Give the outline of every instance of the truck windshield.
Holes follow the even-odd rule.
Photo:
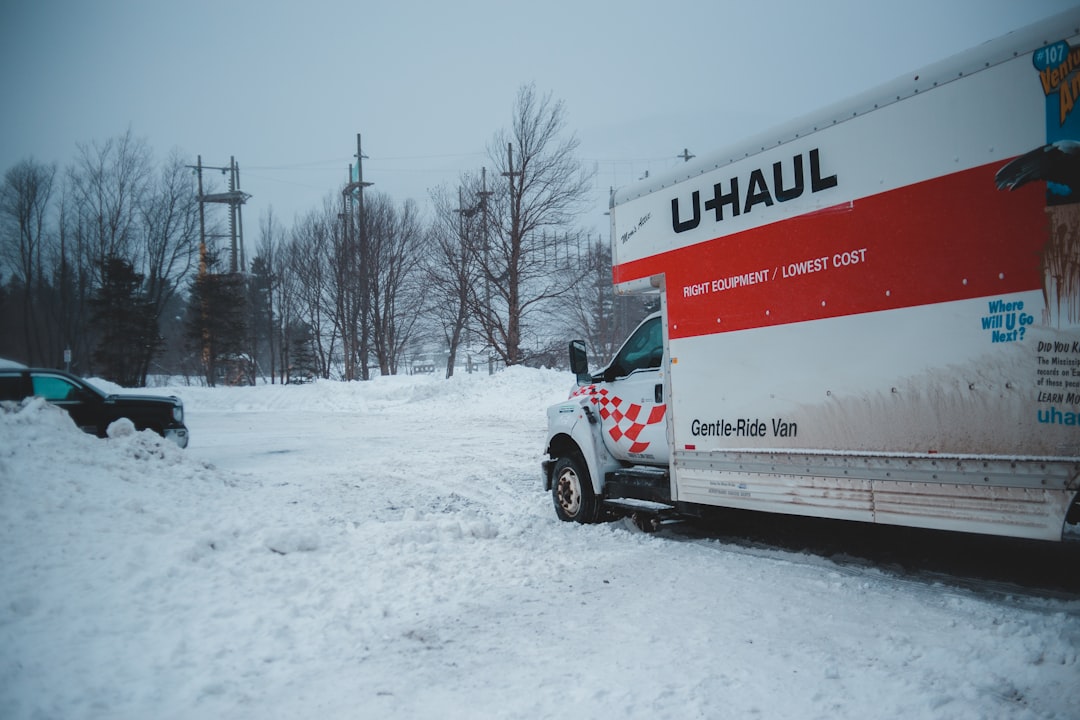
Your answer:
[[[661,319],[658,315],[639,327],[623,346],[609,367],[605,375],[612,379],[628,375],[636,370],[661,367],[663,352],[663,339]]]

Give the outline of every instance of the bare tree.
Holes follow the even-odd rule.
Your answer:
[[[143,294],[150,308],[155,323],[160,323],[162,316],[197,266],[199,238],[199,209],[192,177],[179,154],[175,153],[149,181],[138,208],[141,223],[131,254],[138,259],[136,269],[141,270],[145,280]],[[145,380],[152,357],[145,356],[140,374]]]
[[[630,332],[651,309],[650,305],[638,296],[616,295],[612,281],[612,260],[610,244],[599,237],[589,245],[587,254],[582,258],[582,265],[589,269],[589,274],[574,286],[568,317],[571,323],[569,330],[573,336],[584,338],[588,344],[591,356],[601,361],[611,358]]]
[[[568,256],[571,248],[576,248],[579,235],[570,228],[591,188],[591,178],[575,155],[579,143],[573,135],[564,136],[565,112],[562,102],[553,100],[550,93],[540,97],[532,84],[519,89],[510,133],[499,132],[490,150],[491,160],[507,184],[494,196],[489,215],[490,245],[482,262],[485,277],[492,290],[490,299],[474,291],[472,300],[481,327],[488,343],[507,365],[520,364],[528,358],[522,341],[529,330],[538,336],[538,329],[527,327],[530,313],[568,292],[585,271]]]
[[[90,330],[88,302],[91,292],[90,271],[83,266],[78,224],[74,219],[69,189],[63,185],[58,202],[57,223],[57,242],[53,245],[50,261],[53,270],[55,301],[49,304],[51,324],[55,329],[57,347],[71,351],[72,367],[77,369],[81,358],[88,358],[92,350],[88,339],[93,336]]]
[[[285,261],[295,279],[295,298],[298,315],[294,320],[306,323],[309,327],[319,375],[329,379],[340,325],[338,318],[337,286],[335,281],[333,259],[336,233],[341,233],[332,199],[328,199],[321,211],[311,211],[294,226]]]
[[[151,181],[139,209],[142,222],[140,244],[134,251],[136,255],[141,255],[141,269],[146,273],[146,291],[148,299],[160,310],[173,296],[182,282],[197,267],[199,234],[199,210],[195,187],[190,173],[180,156],[174,153]]]
[[[80,145],[78,157],[68,173],[68,178],[73,212],[77,213],[79,226],[83,237],[84,264],[99,273],[95,278],[100,285],[100,273],[110,257],[133,259],[137,253],[134,245],[139,229],[140,209],[152,177],[151,152],[145,141],[135,139],[129,129],[125,134],[101,144]]]
[[[107,267],[110,258],[120,258],[136,264],[142,253],[137,241],[141,241],[142,206],[152,178],[151,153],[146,141],[135,139],[130,130],[101,144],[78,145],[78,156],[68,171],[64,215],[65,251],[74,258],[74,266],[77,270],[73,304],[82,315],[89,300],[103,282],[103,268]],[[83,371],[91,371],[92,353],[98,342],[91,326],[80,325],[75,365],[84,364]]]
[[[256,257],[252,264],[252,273],[257,284],[257,291],[265,293],[263,315],[261,319],[266,325],[263,329],[256,332],[255,337],[265,332],[266,348],[266,359],[268,363],[271,385],[275,382],[277,355],[277,348],[281,348],[281,329],[279,324],[281,316],[281,309],[277,304],[282,277],[280,265],[281,248],[284,244],[284,228],[277,220],[271,207],[260,218],[260,241]]]
[[[56,170],[55,166],[41,164],[29,159],[20,162],[6,172],[0,192],[0,260],[7,264],[22,288],[22,322],[26,356],[29,364],[38,364],[46,360],[42,301],[45,281],[44,264],[46,237],[45,226]]]
[[[422,231],[415,204],[407,200],[398,211],[388,196],[375,194],[367,202],[365,213],[368,268],[363,269],[367,272],[370,298],[372,342],[381,375],[396,374],[401,355],[411,338],[420,314],[422,292],[418,282],[426,237]]]
[[[290,261],[293,254],[291,242],[286,244],[284,235],[280,235],[275,242],[270,267],[274,277],[272,306],[276,315],[274,334],[277,338],[278,364],[279,377],[283,384],[290,382],[292,370],[291,354],[292,350],[292,329],[298,325],[302,314],[298,298],[300,294],[300,281],[297,270]]]
[[[425,266],[425,275],[428,283],[429,311],[440,328],[448,349],[446,377],[452,377],[459,348],[468,328],[470,317],[470,294],[477,286],[482,285],[481,252],[484,241],[482,221],[486,197],[480,184],[462,177],[462,184],[455,198],[442,187],[431,194],[435,217],[430,229],[429,243],[431,250]]]

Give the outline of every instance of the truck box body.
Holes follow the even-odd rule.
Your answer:
[[[671,501],[1057,540],[1080,487],[1080,144],[1080,107],[1080,12],[1072,11],[990,43],[796,122],[612,195],[613,278],[618,292],[660,291],[664,334],[663,387]],[[605,390],[618,397],[618,380]]]

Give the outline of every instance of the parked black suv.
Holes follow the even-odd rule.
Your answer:
[[[175,442],[183,449],[188,443],[188,430],[184,424],[183,402],[175,396],[107,395],[78,377],[62,371],[42,368],[22,368],[0,367],[0,401],[8,400],[17,401],[33,396],[41,397],[50,403],[67,411],[77,425],[85,431],[105,438],[108,426],[117,419],[129,418],[138,430],[150,429]]]

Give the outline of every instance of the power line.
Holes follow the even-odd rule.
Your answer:
[[[328,169],[339,169],[342,163],[347,163],[351,158],[344,156],[327,160],[307,161],[280,165],[246,166],[246,170],[256,169],[261,170],[294,170],[309,169],[313,170]],[[459,153],[387,156],[373,158],[378,162],[390,162],[447,159],[477,157],[485,157],[487,153],[479,152],[471,152],[469,153]]]

